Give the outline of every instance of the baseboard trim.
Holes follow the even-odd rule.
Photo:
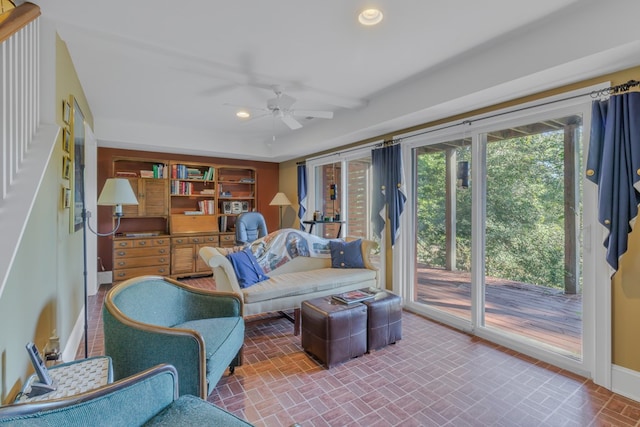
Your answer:
[[[84,335],[84,310],[81,310],[72,330],[61,356],[62,361],[65,362],[72,361],[76,359],[77,350],[81,342]]]
[[[108,284],[112,283],[112,271],[104,271],[102,272],[98,272],[97,276],[98,286],[99,286],[103,284]]]
[[[616,365],[612,365],[612,391],[635,401],[640,402],[640,372],[632,370]]]

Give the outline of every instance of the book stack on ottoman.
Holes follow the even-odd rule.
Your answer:
[[[318,298],[302,302],[301,309],[302,332],[301,337],[303,349],[318,359],[328,368],[370,351],[379,349],[400,340],[402,333],[401,321],[402,311],[401,298],[389,292],[377,290],[373,291],[361,290],[334,296]],[[355,294],[359,292],[370,292],[364,297]]]

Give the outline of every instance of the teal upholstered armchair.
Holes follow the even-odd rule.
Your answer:
[[[106,296],[103,310],[105,353],[112,358],[114,379],[118,380],[135,374],[158,364],[167,363],[175,366],[180,376],[180,395],[190,394],[206,398],[229,366],[231,374],[241,362],[241,352],[244,340],[244,322],[242,316],[242,303],[236,294],[204,290],[191,287],[169,278],[156,276],[142,276],[122,282],[109,291]]]
[[[90,391],[65,398],[34,403],[24,403],[0,407],[0,425],[7,425],[16,427],[40,425],[73,427],[96,426],[154,426],[158,425],[173,426],[187,425],[192,426],[250,426],[250,424],[200,398],[188,395],[178,397],[178,375],[174,367],[167,365],[160,365],[135,375]]]

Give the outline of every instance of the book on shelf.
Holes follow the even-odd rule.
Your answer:
[[[338,294],[332,295],[332,299],[336,301],[340,302],[344,304],[351,304],[368,300],[375,298],[375,293],[371,292],[367,289],[358,290],[350,291]]]
[[[203,179],[206,181],[211,181],[214,179],[215,169],[216,168],[210,167],[209,167],[207,171],[203,174]]]
[[[186,211],[185,210],[184,215],[203,215],[206,213],[202,211]]]
[[[152,177],[155,178],[159,179],[163,178],[167,178],[168,170],[168,166],[165,164],[160,163],[158,164],[154,164],[152,169]]]
[[[204,214],[210,215],[215,214],[215,202],[212,198],[211,200],[203,200],[198,202],[198,206],[200,211]]]
[[[116,171],[115,174],[116,177],[120,177],[133,178],[137,177],[138,175],[136,172],[132,171]]]

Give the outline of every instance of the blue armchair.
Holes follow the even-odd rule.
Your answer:
[[[265,220],[262,214],[255,212],[247,212],[239,215],[236,221],[235,229],[236,237],[235,237],[237,246],[252,242],[255,240],[268,234]]]
[[[206,398],[229,366],[231,374],[241,362],[245,328],[242,313],[242,302],[238,296],[230,293],[210,291],[191,287],[169,278],[157,276],[140,276],[120,283],[108,292],[105,298],[103,313],[105,354],[112,358],[114,379],[118,380],[135,374],[158,364],[167,363],[175,366],[180,376],[179,389],[181,395],[190,394]]]
[[[34,403],[24,403],[4,406],[0,407],[0,425],[18,426],[55,425],[70,427],[99,426],[146,426],[165,425],[211,426],[215,425],[234,426],[252,426],[249,423],[198,397],[187,395],[178,397],[178,374],[174,367],[169,365],[160,365],[124,379],[87,392],[64,398]]]

